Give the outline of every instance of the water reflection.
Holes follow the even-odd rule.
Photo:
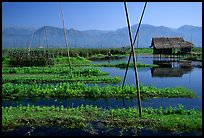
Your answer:
[[[180,68],[174,68],[158,67],[154,67],[152,68],[151,69],[151,73],[152,77],[161,77],[159,78],[164,77],[182,77],[183,75],[188,73],[192,71],[192,67],[186,68],[178,67]]]
[[[151,68],[151,73],[152,77],[182,77],[183,75],[188,73],[192,71],[193,68],[192,63],[191,61],[176,61],[172,62],[171,60],[167,61],[161,60],[153,60],[153,64],[159,65],[159,67],[155,67]]]
[[[127,129],[116,127],[108,127],[98,122],[97,122],[89,125],[84,128],[68,128],[52,125],[54,126],[47,126],[35,127],[23,126],[18,128],[14,130],[4,131],[2,131],[2,135],[5,136],[202,136],[202,132],[198,131],[188,132],[174,132],[162,130],[159,130],[157,131],[147,128],[138,129],[133,127],[131,128],[125,128]]]

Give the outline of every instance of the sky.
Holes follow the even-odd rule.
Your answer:
[[[82,31],[87,30],[115,30],[121,28],[128,26],[127,25],[124,6],[123,2],[64,2],[58,3],[60,2],[2,2],[2,28],[13,27],[11,26],[20,27],[27,27],[38,28],[44,26],[52,26],[62,28],[61,8],[61,4],[62,6],[64,14],[65,27],[69,29],[71,28]],[[142,24],[148,24],[156,26],[163,26],[173,28],[178,28],[184,25],[202,26],[202,2],[148,2],[143,19]],[[130,21],[131,25],[137,24],[139,21],[145,2],[127,2],[129,14]]]

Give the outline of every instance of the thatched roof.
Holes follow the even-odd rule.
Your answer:
[[[186,41],[181,37],[155,37],[153,38],[152,39],[152,43],[150,47],[152,47],[152,46],[156,48],[157,49],[173,48],[192,48],[193,46],[194,45],[190,42]]]

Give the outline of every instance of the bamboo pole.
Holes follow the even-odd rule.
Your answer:
[[[46,39],[46,44],[48,50],[48,44],[47,33],[46,26],[44,26],[45,33]]]
[[[139,108],[139,116],[142,117],[141,102],[140,95],[139,86],[139,82],[137,69],[136,64],[135,54],[134,47],[132,39],[132,34],[130,24],[128,13],[126,2],[124,2],[125,9],[127,22],[128,26],[129,35],[131,46],[133,57],[134,68],[135,76],[136,83],[137,89],[138,104]]]
[[[47,50],[46,51],[47,58],[50,58],[49,57],[48,44],[47,32],[46,27],[47,26],[44,26],[45,33],[46,41]],[[49,60],[50,59],[48,59],[48,60]],[[50,64],[50,63],[49,62],[49,64]],[[49,65],[49,67],[50,67],[50,66]]]
[[[39,49],[40,47],[40,42],[41,44],[40,39],[40,32],[39,35]]]
[[[28,48],[30,54],[31,45],[33,40],[34,35],[34,31],[33,30],[31,40],[29,46],[29,50]]]
[[[136,51],[136,63],[138,61],[137,58],[138,58],[137,54],[140,53],[138,51],[139,39],[139,33],[138,31],[137,43],[135,53]]]
[[[136,33],[134,39],[133,46],[135,44],[137,36],[138,36],[139,30],[143,17],[146,7],[147,3],[146,1],[142,12],[142,13],[139,23]],[[128,64],[127,64],[125,73],[122,85],[122,89],[123,89],[127,74],[127,71],[129,67],[129,63],[131,58],[132,52],[132,50],[129,55],[128,62]]]
[[[68,59],[70,71],[70,75],[72,78],[72,71],[70,59],[69,51],[67,39],[66,34],[66,30],[64,22],[64,18],[62,6],[61,4],[61,9],[62,19],[64,31],[64,35],[66,46]]]

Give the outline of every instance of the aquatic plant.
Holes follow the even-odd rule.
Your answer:
[[[72,57],[76,57],[80,56],[81,57],[89,57],[96,54],[101,54],[106,55],[109,49],[110,49],[111,53],[115,55],[116,54],[118,54],[123,55],[128,53],[129,52],[129,48],[96,48],[70,48],[70,56]],[[31,51],[36,53],[45,52],[50,53],[50,56],[55,57],[67,57],[67,53],[66,48],[50,48],[46,49],[36,48],[32,48]],[[28,51],[28,49],[24,48],[3,48],[2,51],[3,55],[6,56],[12,56],[15,52],[24,53]]]
[[[194,109],[188,110],[183,109],[182,104],[177,107],[168,107],[164,110],[162,107],[158,108],[143,108],[143,114],[142,118],[139,118],[139,112],[136,108],[132,108],[124,109],[126,108],[110,109],[105,109],[90,105],[82,106],[84,105],[74,108],[66,108],[62,106],[61,107],[49,106],[51,107],[41,106],[43,107],[30,105],[24,106],[21,105],[17,107],[2,107],[2,129],[5,130],[11,129],[26,125],[35,127],[38,126],[43,126],[54,125],[61,126],[69,128],[84,128],[88,125],[91,125],[91,122],[99,122],[106,126],[125,128],[131,127],[135,127],[139,129],[144,128],[150,128],[156,130],[156,129],[161,130],[181,132],[192,131],[202,131],[202,112]]]
[[[89,86],[81,82],[76,82],[78,83],[60,83],[56,85],[52,85],[26,84],[16,84],[6,83],[2,85],[2,96],[10,98],[15,97],[68,97],[119,97],[135,97],[137,96],[136,87],[132,86],[125,85],[123,89],[122,90],[122,86],[115,86],[107,85],[102,87],[96,84],[92,86]],[[185,88],[180,87],[174,88],[157,88],[150,86],[143,86],[141,85],[140,89],[142,98],[161,97],[189,97],[191,98],[195,96],[195,93]]]
[[[120,77],[100,76],[89,76],[82,74],[78,73],[80,74],[73,74],[72,78],[71,79],[68,75],[52,74],[51,75],[45,74],[37,74],[31,75],[27,74],[23,75],[7,75],[3,74],[2,77],[2,82],[4,83],[8,82],[17,83],[29,83],[34,84],[32,83],[47,82],[78,82],[78,81],[82,82],[91,83],[91,82],[98,83],[118,83],[122,80],[121,79]]]
[[[72,65],[81,64],[79,65],[84,64],[89,64],[91,61],[83,57],[81,57],[77,56],[79,57],[70,57],[70,61]],[[56,57],[54,60],[55,64],[64,64],[69,63],[68,60],[69,62],[68,57]]]
[[[93,55],[87,59],[92,60],[110,60],[117,59],[121,59],[127,57],[124,55],[113,55],[110,57],[108,57],[107,52],[104,56],[104,54],[97,54]]]
[[[64,66],[60,66],[46,67],[37,67],[33,66],[35,67],[3,67],[2,70],[2,74],[66,74],[70,73],[70,71],[68,67]],[[95,76],[108,75],[108,73],[100,71],[98,68],[92,67],[85,68],[79,67],[73,67],[73,69],[72,73],[75,74],[80,74],[84,76]]]
[[[94,64],[94,66],[101,67],[101,66],[106,67],[113,67],[122,68],[126,68],[127,64],[126,62],[122,62],[120,63],[112,63],[98,64]],[[145,64],[138,62],[137,65],[137,67],[140,67],[138,68],[143,67],[156,67],[159,65],[151,64]],[[134,67],[134,63],[129,63],[129,67],[133,67],[132,68]]]
[[[10,53],[9,57],[10,61],[9,59],[9,65],[14,66],[39,66],[54,65],[54,60],[48,55],[50,54],[44,51],[29,51],[31,52],[24,50],[26,51],[20,51],[16,50],[15,52],[11,53]]]

